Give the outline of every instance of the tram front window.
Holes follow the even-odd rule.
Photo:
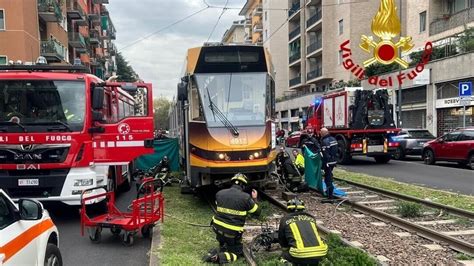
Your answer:
[[[266,116],[265,112],[266,100],[266,87],[267,77],[266,73],[228,73],[224,74],[196,74],[196,79],[203,104],[204,112],[208,127],[223,127],[222,122],[216,114],[216,110],[222,112],[229,121],[236,127],[243,126],[251,126],[264,125]]]

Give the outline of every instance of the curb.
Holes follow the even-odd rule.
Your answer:
[[[159,265],[159,259],[158,254],[154,254],[154,250],[158,248],[160,244],[161,241],[160,232],[161,225],[160,224],[156,224],[153,228],[152,237],[152,241],[149,253],[150,260],[149,263],[150,266],[155,266]]]

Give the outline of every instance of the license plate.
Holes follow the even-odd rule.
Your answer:
[[[18,186],[39,186],[39,179],[19,179],[18,182]]]
[[[368,146],[368,150],[369,154],[371,152],[384,152],[384,146],[382,145],[374,145],[372,146]]]

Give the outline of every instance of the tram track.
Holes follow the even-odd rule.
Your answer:
[[[354,210],[371,216],[377,219],[398,227],[409,232],[413,232],[422,237],[437,243],[444,243],[455,251],[464,253],[471,256],[474,254],[474,243],[464,240],[459,237],[454,237],[458,234],[464,233],[468,234],[474,230],[468,225],[464,231],[439,232],[439,231],[420,224],[433,224],[442,223],[447,220],[437,218],[427,222],[418,223],[389,213],[388,210],[397,208],[393,205],[401,201],[407,201],[416,203],[440,211],[440,216],[444,212],[467,219],[471,225],[474,213],[469,211],[460,209],[429,201],[386,190],[347,180],[336,178],[334,179],[338,181],[351,186],[358,190],[363,188],[363,191],[358,191],[359,196],[352,196],[341,198],[344,202],[343,204],[349,206]],[[365,194],[365,190],[373,194],[371,196],[377,196],[377,200],[368,200],[361,195]],[[374,207],[374,205],[380,206],[383,205],[383,207]],[[391,203],[391,207],[386,205]]]

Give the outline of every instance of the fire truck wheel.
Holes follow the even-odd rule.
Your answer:
[[[92,227],[94,228],[89,228],[88,231],[90,240],[94,243],[100,243],[101,239],[101,234],[102,228],[100,227]]]
[[[149,238],[151,236],[151,232],[152,226],[148,225],[144,225],[141,230],[142,236],[145,238]]]
[[[59,248],[55,245],[51,243],[50,242],[47,246],[45,255],[44,264],[46,266],[61,266],[63,265],[62,258]]]
[[[345,140],[343,139],[339,139],[338,142],[338,164],[348,164],[351,162],[352,158],[352,157],[348,151],[347,153],[347,145]]]
[[[116,236],[120,235],[121,231],[121,229],[119,228],[112,228],[110,229],[112,234]]]
[[[126,247],[131,246],[132,246],[134,242],[134,237],[133,232],[125,232],[125,234],[123,236],[123,242],[122,240],[123,245],[128,246]]]

